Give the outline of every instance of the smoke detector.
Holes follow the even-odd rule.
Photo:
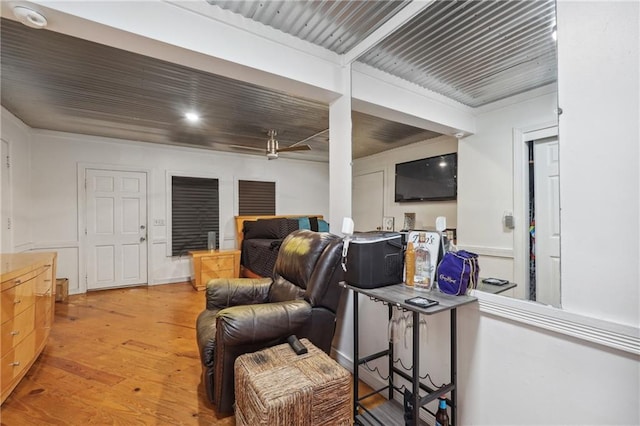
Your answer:
[[[15,6],[13,9],[14,16],[16,17],[18,21],[27,26],[33,28],[39,29],[44,28],[47,24],[47,19],[43,15],[38,12],[23,6]]]

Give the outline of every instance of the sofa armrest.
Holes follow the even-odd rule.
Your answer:
[[[305,300],[293,300],[283,302],[237,306],[221,310],[217,315],[216,336],[216,341],[226,346],[232,346],[253,344],[287,337],[299,331],[311,316],[312,308]]]
[[[206,308],[210,310],[214,310],[226,308],[231,306],[252,304],[265,303],[268,297],[270,287],[273,279],[267,278],[250,279],[244,278],[235,278],[227,279],[221,278],[219,279],[213,279],[208,282],[206,288]]]

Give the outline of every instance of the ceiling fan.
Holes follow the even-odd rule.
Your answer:
[[[269,129],[267,132],[268,138],[266,147],[266,151],[261,148],[252,147],[236,145],[231,145],[230,147],[237,149],[266,152],[266,155],[269,160],[277,159],[280,152],[308,151],[312,149],[310,145],[303,143],[310,140],[323,133],[327,132],[329,129],[323,130],[312,135],[289,146],[280,148],[278,141],[276,138],[278,132],[274,129]]]

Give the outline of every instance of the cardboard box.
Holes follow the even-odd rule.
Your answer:
[[[56,280],[55,302],[59,302],[66,303],[68,300],[68,278],[61,278]]]

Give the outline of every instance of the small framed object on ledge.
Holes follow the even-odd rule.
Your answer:
[[[403,229],[406,230],[411,230],[415,229],[415,213],[404,213],[404,222]]]
[[[394,230],[394,217],[389,217],[387,216],[383,218],[383,230],[393,232]]]

